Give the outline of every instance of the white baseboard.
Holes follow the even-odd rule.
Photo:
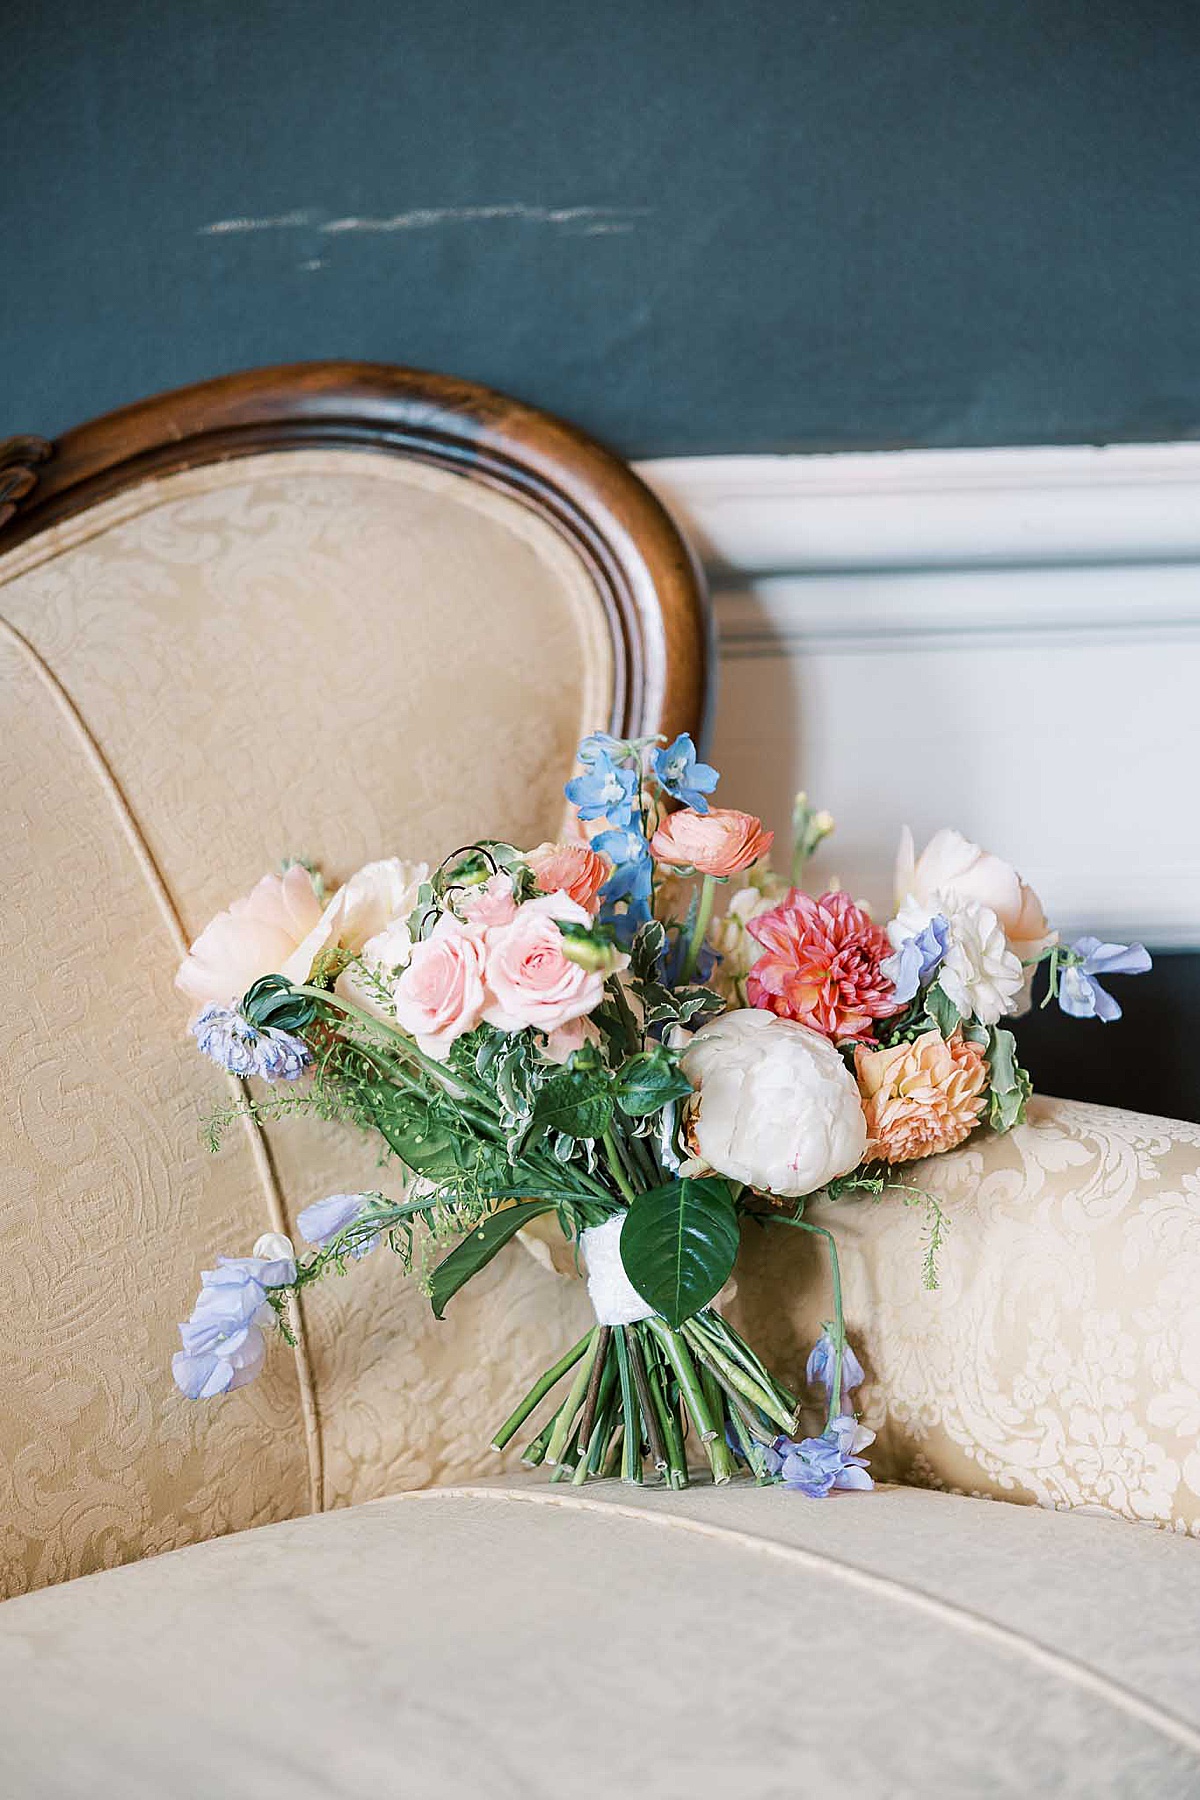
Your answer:
[[[902,822],[922,833],[951,822],[1021,865],[1068,933],[1087,929],[1161,946],[1200,946],[1200,445],[672,459],[641,466],[701,550],[712,588],[722,667],[714,756],[727,776],[721,798],[757,811],[783,833],[793,791],[802,786],[840,818],[822,867],[881,908],[888,902],[888,859]]]

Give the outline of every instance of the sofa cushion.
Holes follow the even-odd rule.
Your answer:
[[[0,1609],[0,1790],[27,1799],[209,1800],[221,1792],[274,1800],[354,1800],[367,1795],[460,1796],[791,1796],[803,1792],[919,1795],[1194,1796],[1200,1781],[1200,1557],[1188,1541],[1113,1524],[900,1489],[817,1502],[740,1483],[679,1494],[603,1484],[581,1493],[532,1482],[408,1495],[245,1533],[12,1601]]]

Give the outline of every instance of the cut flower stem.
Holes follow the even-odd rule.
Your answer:
[[[796,1403],[720,1315],[705,1307],[676,1330],[658,1315],[615,1327],[598,1323],[536,1382],[495,1435],[493,1444],[502,1450],[555,1385],[571,1374],[569,1390],[527,1447],[522,1460],[531,1468],[544,1463],[553,1470],[551,1479],[579,1486],[592,1479],[619,1475],[626,1483],[642,1484],[646,1457],[665,1485],[677,1489],[689,1485],[688,1443],[702,1451],[713,1482],[723,1485],[737,1473],[739,1461],[758,1482],[772,1480],[763,1448],[796,1426]]]

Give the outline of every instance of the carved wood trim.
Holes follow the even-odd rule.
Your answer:
[[[341,447],[409,457],[443,467],[506,492],[550,522],[588,567],[606,608],[614,647],[615,683],[610,729],[621,735],[705,730],[710,660],[705,586],[694,557],[661,502],[625,463],[569,424],[487,388],[450,377],[385,364],[318,362],[256,369],[163,394],[87,423],[59,439],[47,471],[4,533],[4,549],[143,481],[192,467],[266,451],[313,447]]]
[[[53,456],[53,446],[45,439],[31,435],[19,435],[0,441],[0,531],[12,519],[21,503],[34,489],[39,479],[37,469]]]

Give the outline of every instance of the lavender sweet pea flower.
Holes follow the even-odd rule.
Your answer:
[[[1100,975],[1135,974],[1149,971],[1153,963],[1148,953],[1140,943],[1128,946],[1104,942],[1091,935],[1079,938],[1070,949],[1083,960],[1060,968],[1057,1000],[1063,1011],[1075,1018],[1097,1018],[1103,1022],[1114,1022],[1122,1017],[1122,1009],[1096,978]]]
[[[371,1199],[371,1194],[334,1194],[307,1207],[299,1215],[297,1225],[305,1241],[323,1250],[360,1218]],[[354,1260],[362,1258],[375,1248],[379,1241],[379,1233],[363,1238],[346,1252]]]
[[[191,1027],[200,1051],[232,1075],[243,1077],[257,1075],[272,1083],[278,1080],[294,1081],[303,1074],[311,1059],[310,1053],[303,1040],[287,1032],[273,1028],[259,1029],[250,1024],[237,1008],[212,1004],[203,1010]]]
[[[296,1279],[296,1268],[294,1256],[286,1254],[266,1256],[256,1254],[245,1258],[232,1258],[221,1256],[217,1259],[219,1268],[242,1271],[266,1289],[290,1285]]]
[[[209,1350],[199,1352],[179,1351],[172,1358],[173,1379],[180,1390],[188,1399],[209,1399],[234,1390],[254,1380],[261,1371],[265,1358],[265,1341],[259,1327],[251,1327],[236,1344],[222,1343]]]
[[[858,1453],[874,1441],[874,1433],[859,1425],[851,1415],[842,1415],[830,1422],[821,1437],[812,1437],[796,1442],[781,1436],[764,1452],[769,1471],[782,1477],[783,1486],[813,1498],[821,1498],[838,1489],[868,1490],[874,1486],[865,1463]]]
[[[266,1300],[266,1290],[253,1265],[269,1271],[271,1264],[264,1259],[222,1259],[216,1268],[201,1275],[202,1286],[191,1319],[179,1327],[183,1349],[172,1357],[172,1371],[177,1385],[189,1399],[211,1398],[247,1384],[259,1374],[266,1353],[261,1325],[273,1316]]]
[[[680,734],[667,748],[658,748],[653,752],[652,761],[654,772],[665,791],[696,812],[703,814],[709,810],[705,796],[714,790],[719,780],[718,772],[711,766],[697,762],[695,745],[687,732]]]
[[[833,1339],[828,1331],[823,1331],[810,1354],[806,1368],[806,1380],[810,1383],[821,1382],[828,1397],[832,1395],[837,1364],[837,1350]],[[844,1395],[864,1381],[864,1372],[852,1348],[846,1343],[842,1349],[841,1393]]]
[[[950,926],[944,915],[936,914],[919,930],[901,939],[891,955],[880,963],[881,973],[894,984],[896,1000],[903,1002],[911,1001],[939,967],[948,949]],[[895,921],[889,929],[890,934],[901,922]]]

